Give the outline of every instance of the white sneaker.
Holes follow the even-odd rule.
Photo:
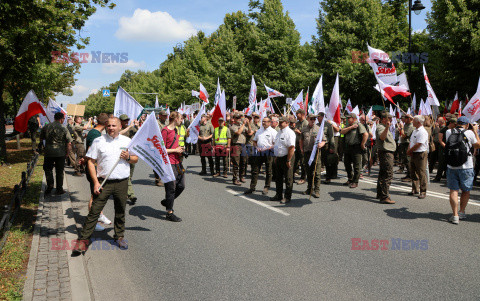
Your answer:
[[[100,215],[100,216],[98,220],[99,221],[105,224],[110,225],[112,223],[105,215],[101,214]]]
[[[459,216],[454,216],[452,215],[449,219],[450,222],[454,224],[457,224],[458,226],[459,222]]]
[[[460,212],[459,210],[458,215],[460,220],[466,219],[466,215],[465,212]]]
[[[98,231],[103,231],[106,229],[99,223],[97,223],[95,227],[95,231],[100,232]]]

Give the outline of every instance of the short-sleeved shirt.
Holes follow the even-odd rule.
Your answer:
[[[211,123],[206,122],[205,124],[200,125],[199,130],[199,137],[200,137],[204,138],[214,134],[214,128]],[[209,141],[203,141],[199,140],[199,143],[204,143],[211,142],[211,140]]]
[[[179,137],[174,138],[177,134],[175,129],[171,130],[167,127],[164,127],[161,132],[163,140],[165,144],[165,148],[168,149],[174,149],[178,147],[179,145]],[[181,154],[175,153],[170,153],[168,154],[170,161],[171,164],[179,164],[180,162],[179,158]]]
[[[121,134],[128,137],[131,139],[136,134],[138,130],[136,126],[134,126],[130,127],[125,133]]]
[[[45,125],[46,126],[41,129],[40,139],[45,140],[45,151],[44,153],[46,157],[61,157],[66,155],[67,144],[72,142],[73,140],[71,136],[66,127],[61,124],[57,121]]]
[[[304,152],[311,152],[313,149],[317,135],[320,128],[317,124],[315,124],[311,127],[308,125],[302,129],[301,138],[302,140],[303,138],[303,148]],[[324,134],[323,137],[323,141],[326,141],[326,138]]]
[[[381,135],[384,131],[386,127],[382,124],[380,122],[377,126],[376,131],[376,138],[377,147],[379,151],[384,151],[395,152],[396,150],[396,144],[392,134],[390,130],[388,130],[387,136],[385,140],[382,141],[380,138]]]
[[[86,157],[93,159],[97,161],[97,177],[101,178],[105,178],[118,160],[123,149],[126,149],[132,139],[122,135],[119,135],[113,139],[109,134],[105,134],[95,139],[87,152]],[[130,176],[130,164],[124,159],[120,159],[117,165],[108,178],[110,180],[116,180],[125,179]]]
[[[76,125],[73,126],[73,128],[75,135],[75,142],[79,143],[83,143],[84,139],[83,137],[83,133],[84,127],[81,125],[76,124]]]
[[[440,129],[439,133],[443,134],[442,141],[444,143],[446,143],[446,134],[447,130],[449,130],[448,126],[445,126],[441,129]]]
[[[235,132],[236,132],[240,129],[241,125],[236,124],[232,124],[229,128],[232,136],[232,140],[231,143],[234,144],[245,144],[246,142],[246,138],[247,128],[245,125],[243,131],[239,134],[241,135],[236,135]]]
[[[412,134],[415,129],[415,128],[412,123],[405,123],[404,126],[403,131],[406,137],[400,137],[399,143],[410,143],[410,138]]]
[[[261,128],[252,121],[251,123],[250,121],[250,126],[253,133],[252,135],[246,135],[246,144],[248,145],[252,145],[252,140],[254,137],[257,131]]]
[[[303,128],[308,126],[308,122],[305,118],[303,121],[297,121],[295,124],[295,128],[302,132]],[[302,133],[298,134],[295,132],[294,132],[296,135],[296,143],[298,144],[300,142],[301,134]]]
[[[363,138],[362,135],[367,132],[363,124],[362,124],[357,121],[353,124],[358,124],[358,127],[355,129],[353,129],[348,132],[344,135],[346,145],[351,145],[349,146],[356,145],[360,145]]]
[[[280,129],[276,136],[274,143],[274,155],[277,157],[283,157],[287,155],[289,147],[293,146],[295,147],[296,140],[296,136],[294,131],[287,126],[283,129]]]
[[[467,160],[462,166],[456,167],[451,166],[447,164],[447,167],[451,169],[473,169],[474,167],[473,156],[472,152],[469,152],[469,155]],[[468,144],[468,148],[471,149],[473,145],[473,144],[477,143],[477,140],[473,131],[467,129],[464,133],[468,141],[467,144]],[[449,129],[446,132],[446,139],[447,141],[450,136],[452,131],[453,130]]]
[[[416,150],[413,152],[423,152],[428,151],[429,137],[426,129],[422,126],[417,129],[414,130],[410,138],[410,141],[409,148],[413,147],[416,143],[421,143],[421,146]]]
[[[88,150],[92,144],[95,139],[101,136],[102,136],[101,132],[95,129],[91,129],[87,135],[86,140],[86,148],[87,152]]]
[[[266,129],[262,127],[260,129],[256,131],[255,135],[252,141],[256,141],[257,145],[257,149],[262,150],[271,148],[274,144],[275,136],[276,138],[277,132],[270,126]]]

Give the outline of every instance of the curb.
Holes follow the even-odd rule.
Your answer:
[[[37,259],[39,242],[40,224],[41,219],[43,215],[44,191],[46,186],[46,182],[45,175],[43,175],[42,185],[40,194],[39,199],[39,204],[37,210],[37,215],[34,228],[30,254],[27,268],[26,279],[24,286],[23,293],[23,300],[33,300],[34,282],[34,277]]]
[[[72,301],[87,301],[94,300],[92,288],[89,280],[88,273],[84,256],[71,257],[71,251],[67,256],[68,259]],[[72,225],[76,229],[78,234],[80,228],[77,225],[75,218],[75,213],[73,209],[70,197],[70,193],[68,190],[67,177],[64,172],[64,187],[67,187],[67,192],[62,197],[62,206],[64,221],[64,227],[67,228]],[[78,235],[65,231],[65,240],[70,241],[78,239]]]

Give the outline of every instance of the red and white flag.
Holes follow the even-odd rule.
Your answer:
[[[327,113],[328,117],[328,120],[332,120],[338,124],[342,123],[341,122],[340,104],[341,102],[339,90],[339,77],[337,72],[336,80],[332,93],[329,104]]]
[[[430,106],[431,105],[440,106],[440,104],[437,97],[436,96],[431,85],[426,72],[425,66],[423,64],[423,71],[426,85],[428,96],[426,100]]]
[[[204,102],[208,104],[209,103],[208,99],[209,95],[206,90],[204,86],[200,82],[200,87],[199,98],[203,100]]]
[[[412,95],[411,94],[405,86],[394,86],[386,84],[383,82],[376,76],[377,81],[379,86],[379,89],[382,93],[382,95],[395,105],[395,103],[392,98],[393,97],[399,95],[406,97],[410,95]]]
[[[22,133],[26,132],[28,128],[28,120],[32,117],[38,114],[46,115],[46,113],[43,106],[35,94],[33,90],[30,90],[27,94],[22,103],[16,116],[14,121],[14,125],[15,131]]]
[[[459,108],[460,106],[460,102],[458,98],[458,91],[455,96],[454,100],[451,106],[450,113],[454,114]]]
[[[477,90],[475,94],[469,101],[465,106],[462,111],[463,115],[467,117],[471,123],[476,122],[479,118],[480,120],[480,78],[477,89]]]
[[[212,116],[211,122],[214,128],[216,128],[219,126],[218,119],[221,117],[225,119],[226,119],[226,106],[225,91],[223,91],[220,96],[219,100],[213,111]]]
[[[147,118],[138,131],[132,139],[128,147],[129,150],[147,163],[160,177],[163,182],[167,183],[175,180],[175,178],[171,165],[159,127],[155,117],[155,113],[153,111]]]
[[[266,89],[268,97],[269,98],[279,97],[283,97],[284,95],[278,91],[268,87],[265,85],[264,85]]]

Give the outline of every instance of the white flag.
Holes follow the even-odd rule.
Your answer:
[[[361,114],[360,113],[359,111],[358,104],[351,112],[351,113],[355,113],[357,117]]]
[[[374,122],[371,129],[372,129],[372,139],[375,140],[376,140],[376,132],[377,124],[378,123]]]
[[[345,109],[348,113],[351,113],[353,109],[353,107],[351,103],[350,99],[348,99]]]
[[[320,78],[318,83],[313,93],[312,98],[312,105],[310,106],[313,114],[318,114],[322,112],[324,113],[326,112],[325,107],[323,91],[323,74]]]
[[[463,109],[462,114],[468,118],[471,123],[475,122],[480,119],[480,78],[477,89],[477,90],[475,94],[469,101],[465,106]]]
[[[398,81],[395,67],[388,54],[381,50],[370,47],[367,43],[369,54],[369,58],[368,62],[370,66],[371,66],[376,77],[384,83],[388,85],[395,85]]]
[[[118,117],[123,114],[126,114],[132,122],[137,119],[142,112],[143,108],[135,99],[126,92],[123,88],[119,87],[116,95],[114,107],[114,117]]]
[[[414,115],[416,111],[416,96],[414,92],[411,106],[411,108]]]
[[[303,97],[303,89],[302,89],[295,100],[292,102],[291,109],[291,110],[295,115],[297,110],[301,109],[305,110],[304,106]]]
[[[373,114],[372,108],[374,107],[370,107],[370,108],[366,116],[367,118],[367,120],[372,120],[372,112]]]
[[[328,120],[332,120],[338,124],[338,126],[341,122],[341,115],[340,111],[341,105],[341,100],[339,90],[339,79],[338,72],[336,78],[336,79],[328,107],[328,112],[329,112],[328,116]]]
[[[254,78],[253,74],[252,76],[251,87],[249,94],[249,105],[251,105],[255,103],[256,101],[257,87]]]
[[[409,89],[410,91],[406,75],[406,73],[404,72],[398,76],[399,86],[403,86],[402,85],[406,87],[408,91]]]
[[[156,95],[155,106],[155,108],[159,108],[160,107],[159,104],[158,99],[158,95]]]
[[[312,164],[315,158],[315,156],[317,152],[318,144],[323,141],[324,127],[325,118],[324,118],[321,123],[320,128],[316,137],[314,146],[310,157],[308,162],[309,166]]]
[[[190,131],[189,130],[189,135],[186,140],[187,143],[196,144],[198,140],[198,138],[200,127],[200,123],[202,115],[205,114],[205,105],[203,104],[194,120],[192,121],[188,128]]]
[[[214,107],[216,106],[221,96],[221,89],[219,81],[219,78],[217,78],[217,88],[214,99]]]
[[[65,118],[63,123],[66,127],[68,119],[67,118],[67,113],[60,105],[50,98],[46,110],[46,116],[50,123],[54,122],[55,119],[54,118],[55,113],[60,112],[61,112],[64,114]]]
[[[129,150],[147,163],[160,177],[163,182],[167,183],[175,180],[175,178],[161,133],[160,129],[156,120],[154,112],[152,112],[147,118],[146,120],[132,139],[128,147]]]
[[[426,101],[429,105],[433,105],[440,106],[440,104],[434,92],[427,75],[426,70],[424,64],[423,66],[423,71],[426,85],[428,96],[426,100]]]

